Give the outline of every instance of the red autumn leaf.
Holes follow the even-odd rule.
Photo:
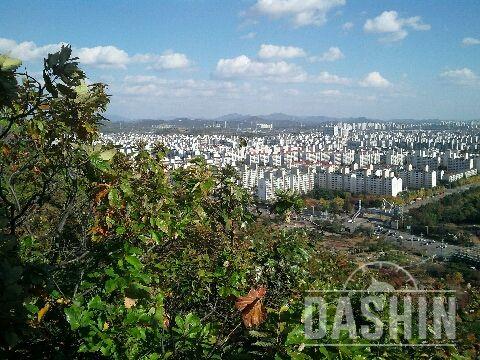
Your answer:
[[[252,288],[246,296],[240,297],[236,299],[235,307],[242,312],[242,317],[245,327],[250,328],[259,325],[265,321],[267,313],[265,308],[262,302],[262,300],[266,293],[266,289],[263,285],[257,289]]]

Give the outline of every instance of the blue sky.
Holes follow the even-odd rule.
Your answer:
[[[215,0],[137,1],[16,1],[3,3],[0,15],[0,51],[19,57],[30,71],[40,71],[41,58],[64,42],[71,44],[91,80],[108,83],[112,99],[109,112],[131,118],[177,116],[211,117],[234,112],[256,114],[279,112],[301,115],[364,116],[387,119],[404,118],[479,119],[480,113],[480,4],[478,0],[391,1],[367,0],[267,0],[219,1]]]

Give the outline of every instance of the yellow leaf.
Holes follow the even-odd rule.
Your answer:
[[[40,322],[43,317],[48,310],[49,310],[50,304],[48,303],[41,309],[40,309],[37,315],[37,321]]]
[[[133,299],[128,297],[125,297],[124,300],[124,304],[125,308],[129,309],[135,306],[137,301],[137,299]]]
[[[106,331],[109,327],[108,321],[107,323],[106,321],[103,325],[103,331]]]

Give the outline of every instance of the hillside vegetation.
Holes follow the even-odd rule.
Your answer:
[[[436,202],[433,202],[411,210],[410,213],[413,224],[413,230],[419,232],[426,232],[427,227],[430,234],[439,238],[442,238],[448,242],[463,245],[471,245],[473,234],[464,230],[472,227],[468,225],[480,226],[480,187],[475,187],[464,192],[453,194],[445,197]]]
[[[363,347],[337,348],[309,347],[303,331],[306,314],[303,299],[306,290],[338,288],[356,266],[343,256],[317,247],[317,236],[302,229],[287,229],[259,216],[251,197],[238,184],[233,168],[216,169],[197,158],[188,168],[168,171],[160,164],[166,149],[159,143],[149,152],[139,143],[137,156],[127,157],[111,146],[98,145],[99,129],[109,101],[105,84],[88,83],[69,47],[63,47],[61,51],[47,57],[40,80],[18,70],[20,63],[5,56],[0,57],[0,285],[0,358],[37,359],[238,359],[399,358],[423,356],[445,358],[456,355],[457,350],[448,348],[406,349]],[[283,194],[282,201],[272,206],[274,212],[285,218],[300,205],[299,199]],[[466,337],[458,352],[474,351],[475,331],[465,329],[474,339]],[[473,210],[465,210],[464,221],[479,218]],[[479,204],[472,199],[463,205]]]

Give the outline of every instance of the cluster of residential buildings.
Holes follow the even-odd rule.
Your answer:
[[[476,175],[480,170],[480,129],[476,126],[453,126],[449,123],[432,127],[393,125],[382,123],[344,123],[302,132],[289,133],[281,132],[245,136],[220,134],[196,135],[177,133],[172,134],[136,133],[116,133],[103,135],[103,141],[112,142],[127,154],[136,153],[138,142],[142,142],[149,150],[157,143],[162,143],[170,150],[164,161],[168,168],[187,167],[191,159],[201,156],[209,164],[221,167],[231,165],[238,169],[241,184],[250,190],[263,200],[273,199],[277,190],[291,190],[301,193],[307,193],[316,187],[350,192],[389,196],[396,196],[401,192],[409,189],[432,188],[442,183],[456,181],[462,178]]]

